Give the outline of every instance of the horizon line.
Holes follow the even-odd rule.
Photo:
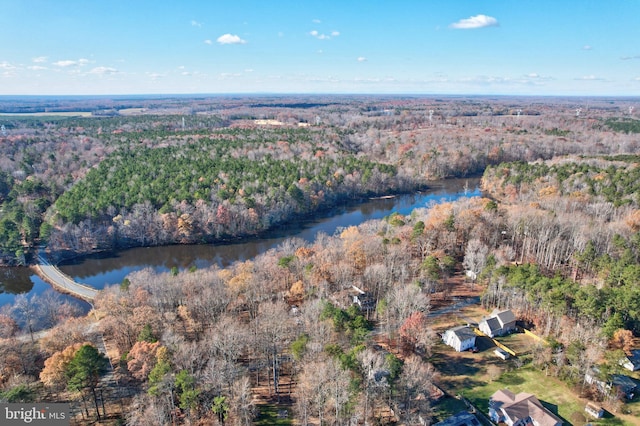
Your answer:
[[[210,92],[194,93],[177,92],[173,93],[150,93],[96,94],[0,94],[0,99],[17,98],[109,98],[134,97],[138,98],[151,97],[199,97],[203,96],[218,97],[253,97],[276,96],[280,97],[287,96],[314,96],[354,97],[358,96],[371,97],[481,97],[526,98],[640,98],[640,94],[632,95],[608,94],[489,94],[467,93],[416,93],[412,92],[390,93],[368,93],[346,92],[236,92],[220,93]]]

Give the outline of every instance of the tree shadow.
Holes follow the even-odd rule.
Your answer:
[[[540,400],[539,400],[543,407],[545,408],[559,418],[565,423],[563,424],[574,424],[563,417],[559,415],[558,410],[558,406],[555,404],[550,403],[546,401]]]
[[[503,374],[497,381],[507,386],[513,386],[522,384],[526,381],[521,377],[513,374],[506,373],[508,374]]]

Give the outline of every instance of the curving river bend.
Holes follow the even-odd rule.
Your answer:
[[[339,228],[357,225],[371,219],[380,219],[394,212],[409,214],[413,209],[427,206],[432,203],[450,201],[467,196],[479,196],[479,178],[468,179],[449,179],[430,183],[430,189],[421,193],[403,195],[387,199],[375,199],[364,202],[345,205],[320,214],[313,218],[295,222],[274,230],[261,238],[220,245],[183,245],[128,249],[117,252],[86,257],[60,265],[60,269],[76,281],[85,283],[99,289],[112,284],[119,284],[131,272],[150,267],[157,271],[167,271],[174,267],[185,269],[193,266],[203,268],[214,263],[224,267],[238,260],[248,260],[280,244],[288,238],[297,237],[312,242],[319,231],[331,235]],[[1,268],[0,273],[0,306],[12,303],[18,293],[41,294],[51,287],[26,268]]]

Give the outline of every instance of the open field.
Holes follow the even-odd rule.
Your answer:
[[[0,113],[0,116],[21,117],[50,117],[48,116],[57,117],[93,117],[92,113],[87,111],[78,111],[74,112],[48,112],[26,113]]]

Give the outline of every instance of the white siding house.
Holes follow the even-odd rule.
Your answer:
[[[456,351],[461,352],[475,347],[476,339],[476,335],[473,331],[469,326],[460,326],[448,330],[443,334],[442,338],[444,343],[454,348]]]
[[[511,310],[504,310],[502,311],[494,310],[490,316],[490,317],[484,319],[480,322],[478,327],[483,333],[492,338],[498,336],[502,336],[508,334],[516,328],[516,320],[514,315]]]

